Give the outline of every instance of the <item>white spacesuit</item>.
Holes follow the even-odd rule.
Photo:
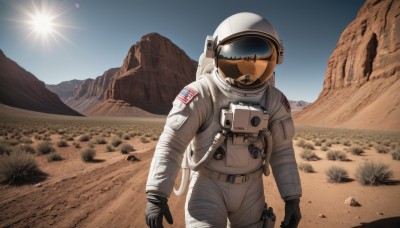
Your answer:
[[[292,142],[294,127],[288,101],[282,93],[268,82],[274,71],[275,65],[283,61],[283,47],[275,30],[269,22],[258,15],[251,13],[238,13],[224,20],[218,27],[212,37],[207,36],[205,50],[200,58],[196,81],[188,85],[179,93],[167,118],[164,130],[159,139],[151,165],[146,187],[148,203],[145,213],[147,224],[151,227],[162,227],[163,216],[172,224],[172,217],[167,206],[167,199],[172,192],[177,175],[182,164],[184,174],[181,189],[175,192],[182,194],[185,190],[188,168],[190,168],[190,183],[185,206],[186,227],[266,227],[266,215],[274,216],[266,208],[263,187],[262,174],[268,175],[270,165],[281,196],[286,201],[284,226],[296,227],[300,220],[299,199],[302,193]]]

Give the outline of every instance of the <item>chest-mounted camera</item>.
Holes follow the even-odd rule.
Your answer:
[[[222,127],[229,130],[234,133],[241,133],[258,134],[259,131],[267,129],[269,116],[267,112],[259,106],[255,105],[242,104],[244,103],[235,104],[231,103],[229,109],[222,109],[221,112],[220,123]]]

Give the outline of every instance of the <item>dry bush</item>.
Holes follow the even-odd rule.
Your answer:
[[[148,143],[149,141],[146,137],[142,136],[141,138],[140,136],[140,141],[143,143]]]
[[[348,173],[344,168],[336,166],[332,166],[325,171],[327,172],[325,172],[328,178],[328,182],[333,182],[337,183],[344,182],[348,177]]]
[[[17,149],[33,154],[37,153],[36,152],[36,151],[31,145],[21,144],[17,146]]]
[[[122,140],[118,137],[114,137],[111,142],[111,145],[115,147],[119,146],[122,142]]]
[[[81,142],[85,142],[90,140],[91,139],[91,135],[87,134],[83,134],[85,135],[81,135],[78,140]]]
[[[98,136],[100,137],[96,137],[94,140],[95,143],[98,144],[106,144],[107,142],[107,141],[104,137]]]
[[[303,147],[305,144],[306,143],[305,140],[301,139],[296,143],[296,146]]]
[[[122,144],[120,150],[121,153],[123,154],[127,154],[132,151],[134,150],[132,145],[128,144]]]
[[[328,149],[328,145],[327,147],[325,143],[324,142],[321,146],[321,150],[323,151],[327,151]]]
[[[130,133],[126,133],[122,135],[122,139],[125,140],[130,140],[131,138],[131,134]]]
[[[400,160],[400,150],[398,149],[395,150],[391,153],[393,160]]]
[[[12,152],[12,148],[11,145],[10,145],[5,141],[0,141],[0,155],[6,154],[8,155]]]
[[[116,150],[115,149],[112,145],[108,144],[106,147],[106,151],[108,152],[112,152]]]
[[[389,151],[387,151],[385,146],[379,145],[375,147],[376,151],[379,153],[386,153]]]
[[[304,149],[302,153],[300,155],[302,159],[309,161],[314,161],[319,160],[319,158],[315,153],[308,149]]]
[[[47,141],[43,141],[38,144],[36,150],[37,148],[37,154],[39,155],[48,154],[55,151],[55,150],[51,145],[51,143]]]
[[[36,177],[43,175],[34,159],[33,155],[21,150],[16,150],[9,155],[3,155],[0,160],[0,182],[10,184],[22,184],[31,180]]]
[[[347,160],[347,156],[344,152],[337,150],[329,150],[327,153],[327,159],[330,160],[336,160],[345,161]]]
[[[57,146],[60,147],[68,147],[68,145],[67,141],[63,140],[61,140],[57,142]]]
[[[371,161],[367,161],[362,164],[359,165],[356,170],[356,178],[358,182],[362,185],[376,185],[386,183],[389,179],[389,178],[393,176],[393,171],[389,170],[389,166],[380,162],[376,163]]]
[[[81,159],[85,162],[90,162],[94,161],[94,158],[96,154],[96,151],[92,148],[87,147],[87,148],[82,149],[81,152]]]
[[[298,169],[306,173],[310,173],[314,172],[314,170],[311,164],[307,163],[301,163],[298,165]]]
[[[48,162],[59,161],[63,160],[63,157],[59,154],[56,152],[51,152],[51,153],[47,155],[47,158]]]
[[[358,146],[351,146],[350,149],[351,154],[356,155],[362,155],[360,154],[364,153],[364,149],[362,147]]]

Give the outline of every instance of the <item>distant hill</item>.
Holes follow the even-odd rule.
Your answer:
[[[367,0],[359,11],[355,20],[349,24],[342,34],[335,49],[329,59],[322,91],[316,101],[311,105],[294,115],[295,122],[301,124],[308,124],[320,126],[328,126],[352,128],[373,129],[400,130],[400,27],[400,1],[392,0]]]
[[[43,82],[39,80],[32,74],[24,69],[15,62],[8,58],[0,49],[0,103],[13,107],[34,111],[56,114],[66,115],[81,116],[81,114],[64,104],[57,95],[48,90]]]
[[[68,98],[73,96],[73,92],[76,87],[81,84],[84,80],[79,80],[73,79],[75,80],[65,81],[55,85],[47,84],[45,84],[46,88],[52,92],[58,95],[61,100],[64,101]]]

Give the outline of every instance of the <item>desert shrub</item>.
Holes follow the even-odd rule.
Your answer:
[[[96,137],[94,141],[96,144],[106,144],[107,142],[105,138],[100,136],[101,137]]]
[[[322,143],[321,139],[318,138],[314,140],[314,145],[317,146],[321,146],[322,144]]]
[[[36,150],[37,148],[37,151],[38,155],[49,154],[51,152],[55,151],[55,150],[51,145],[51,143],[47,141],[43,141],[38,144]]]
[[[331,147],[333,143],[331,140],[327,140],[327,142],[326,140],[324,144],[328,147]]]
[[[400,150],[398,149],[395,150],[391,153],[393,160],[400,160]]]
[[[106,146],[106,150],[107,152],[111,152],[115,151],[115,148],[111,145],[110,144]]]
[[[328,149],[328,148],[325,144],[325,143],[321,145],[321,150],[323,151],[327,151]]]
[[[17,149],[33,154],[37,153],[36,152],[36,150],[30,145],[25,144],[21,144],[17,146]]]
[[[358,146],[351,146],[350,149],[351,154],[355,155],[359,155],[363,153],[364,153],[364,149],[362,147]]]
[[[379,145],[375,147],[376,151],[379,153],[387,153],[387,151],[385,147],[380,145]]]
[[[131,136],[129,133],[126,133],[122,135],[122,138],[125,140],[130,140]]]
[[[345,161],[347,160],[347,156],[344,152],[337,150],[331,150],[327,152],[327,159],[330,160],[336,160]]]
[[[298,169],[306,173],[310,173],[314,172],[312,165],[308,163],[301,163],[298,165]]]
[[[351,142],[348,140],[343,140],[341,143],[345,146],[351,146]]]
[[[35,161],[33,155],[20,150],[17,150],[9,155],[3,155],[0,160],[0,183],[16,184],[20,184],[42,174]]]
[[[68,145],[67,141],[63,140],[61,140],[57,142],[57,146],[60,147],[68,147]]]
[[[133,151],[133,146],[129,144],[124,144],[122,145],[121,146],[120,151],[122,154],[126,154],[132,151]]]
[[[376,185],[381,184],[387,182],[389,178],[393,175],[393,171],[389,170],[389,166],[383,163],[377,163],[369,161],[359,165],[356,170],[356,180],[362,185]]]
[[[141,138],[140,136],[140,141],[143,143],[148,143],[149,141],[146,137],[142,136]]]
[[[66,138],[67,141],[73,141],[74,139],[75,138],[71,135],[68,135]]]
[[[81,147],[80,143],[76,143],[74,144],[75,148],[81,148]]]
[[[159,136],[155,134],[153,134],[151,138],[151,140],[156,141],[159,139]]]
[[[314,161],[319,159],[319,158],[315,153],[308,149],[304,149],[302,153],[300,155],[302,159],[309,161]]]
[[[116,137],[112,139],[111,144],[111,145],[115,147],[119,146],[122,142],[122,140],[118,137]]]
[[[91,139],[91,135],[87,134],[83,134],[85,135],[81,135],[78,140],[81,142],[85,142],[90,140]]]
[[[296,146],[303,147],[305,144],[306,143],[305,140],[301,139],[296,143]]]
[[[5,154],[10,154],[12,152],[12,148],[8,143],[4,141],[0,141],[0,155]]]
[[[94,161],[94,158],[96,154],[96,151],[92,148],[86,147],[88,148],[83,148],[81,151],[81,159],[85,162],[89,162]]]
[[[56,152],[51,152],[51,153],[47,155],[47,158],[48,162],[57,161],[59,161],[63,160],[63,157],[59,154]]]
[[[345,181],[348,177],[348,173],[344,168],[336,166],[332,166],[325,171],[327,172],[325,172],[328,178],[328,182],[332,182],[339,183]]]
[[[23,137],[19,140],[21,144],[22,143],[27,144],[32,144],[33,143],[31,139],[27,137]]]

